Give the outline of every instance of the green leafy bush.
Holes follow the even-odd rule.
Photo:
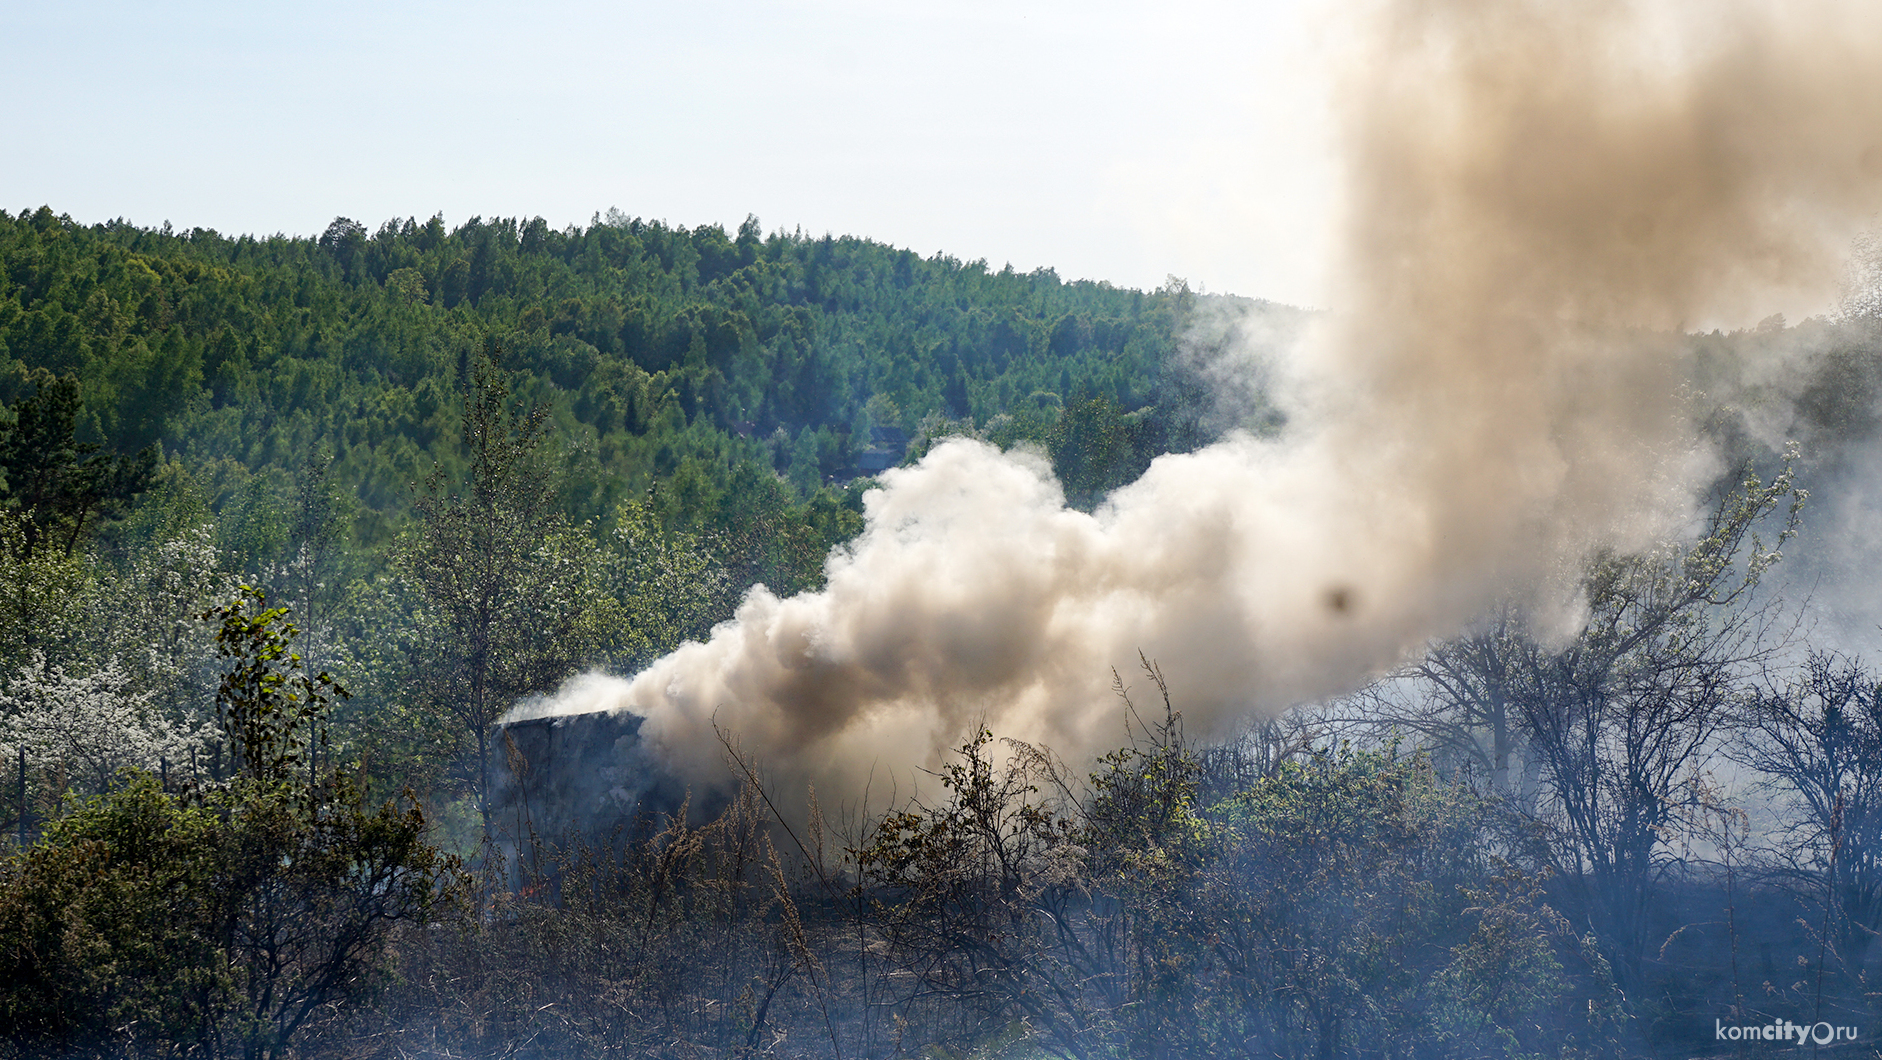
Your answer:
[[[293,1039],[372,994],[384,962],[389,929],[399,922],[427,919],[464,884],[458,866],[426,842],[426,820],[414,805],[369,806],[349,776],[316,767],[323,713],[343,691],[327,674],[310,675],[290,646],[295,629],[253,589],[242,597],[212,614],[221,621],[217,644],[231,663],[218,695],[219,716],[240,767],[229,780],[168,790],[150,773],[130,771],[118,789],[87,801],[54,823],[40,841],[0,867],[0,1041],[13,1056],[135,1054],[280,1057]]]

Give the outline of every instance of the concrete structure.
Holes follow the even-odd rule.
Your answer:
[[[631,714],[601,712],[530,719],[499,726],[490,786],[493,828],[506,843],[527,843],[531,837],[555,844],[579,836],[594,840],[677,811],[686,799],[686,790],[663,772],[638,739],[641,718]]]

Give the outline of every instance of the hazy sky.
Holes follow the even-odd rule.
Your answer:
[[[1335,27],[1307,13],[1308,0],[1188,0],[1161,4],[1044,0],[867,3],[837,0],[505,4],[400,0],[289,5],[242,2],[0,2],[8,29],[0,71],[9,125],[0,159],[0,206],[13,211],[45,203],[86,223],[109,219],[244,232],[318,233],[337,214],[374,226],[392,216],[542,215],[559,227],[609,209],[690,226],[757,215],[766,227],[857,234],[920,250],[1148,287],[1175,273],[1210,289],[1316,304],[1334,169],[1326,157],[1321,49]]]

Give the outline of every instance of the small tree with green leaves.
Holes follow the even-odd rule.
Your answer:
[[[219,621],[218,651],[231,661],[217,694],[218,715],[240,763],[229,788],[206,797],[227,823],[217,882],[227,898],[213,927],[239,992],[217,1031],[246,1058],[278,1056],[303,1025],[369,994],[381,967],[389,929],[398,922],[427,919],[439,901],[464,885],[457,863],[427,843],[425,818],[414,802],[369,808],[349,772],[319,768],[318,750],[327,744],[323,718],[333,703],[348,694],[328,673],[310,674],[291,644],[299,630],[286,621],[286,608],[267,608],[264,594],[245,586],[242,597],[204,616]]]
[[[82,804],[53,826],[38,844],[0,865],[0,1048],[14,1055],[195,1055],[255,1059],[285,1056],[292,1041],[371,995],[379,983],[390,931],[399,922],[423,921],[466,885],[458,865],[426,842],[426,819],[410,801],[371,808],[347,771],[318,768],[313,749],[324,744],[323,717],[344,691],[327,673],[310,674],[291,646],[296,630],[258,591],[245,588],[240,598],[203,616],[218,623],[217,648],[230,663],[217,695],[218,719],[239,763],[232,779],[167,790],[147,773],[129,771],[121,788]]]
[[[889,947],[888,957],[906,972],[915,991],[904,1004],[925,996],[951,1002],[973,1018],[965,1036],[969,1044],[1018,1020],[1040,1032],[1042,1043],[1061,1056],[1091,1057],[1099,1013],[1082,983],[1075,905],[1082,851],[1076,844],[1076,823],[1050,789],[1053,763],[1034,747],[1010,741],[1014,753],[1002,769],[990,754],[994,736],[981,728],[936,775],[947,798],[934,806],[919,802],[882,818],[860,847],[849,852],[858,868],[860,891]]]

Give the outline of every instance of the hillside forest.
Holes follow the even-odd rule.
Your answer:
[[[1313,313],[1167,285],[1147,292],[801,232],[674,227],[617,213],[557,231],[539,219],[335,221],[314,239],[81,223],[44,207],[0,216],[0,816],[0,1056],[173,1057],[1689,1057],[1799,1048],[1875,1054],[1882,925],[1882,674],[1844,641],[1816,640],[1768,583],[1814,546],[1808,517],[1881,425],[1882,345],[1873,313],[1682,337],[1700,371],[1723,371],[1774,341],[1815,351],[1793,410],[1798,447],[1763,446],[1745,408],[1721,406],[1706,422],[1729,462],[1702,527],[1645,555],[1595,555],[1582,575],[1586,623],[1565,637],[1504,608],[1356,694],[1259,720],[1229,743],[1193,741],[1182,726],[1183,677],[1147,660],[1115,681],[1121,745],[1094,764],[980,731],[962,732],[927,801],[828,807],[766,786],[762,749],[726,740],[727,797],[660,807],[601,828],[498,800],[529,769],[501,716],[592,668],[627,674],[722,622],[754,584],[786,595],[821,584],[824,558],[859,533],[875,477],[957,434],[1045,454],[1072,505],[1089,510],[1163,454],[1197,449],[1229,432],[1286,433],[1257,359],[1222,366],[1255,341],[1281,346]]]

